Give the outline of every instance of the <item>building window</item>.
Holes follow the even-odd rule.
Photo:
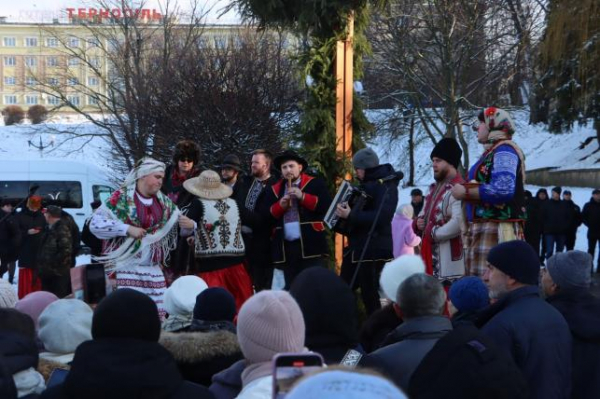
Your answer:
[[[15,95],[5,95],[4,98],[4,103],[7,105],[12,105],[17,104],[17,96]]]
[[[38,96],[34,95],[26,95],[25,98],[26,105],[34,105],[38,104]]]
[[[217,49],[225,49],[227,46],[227,39],[223,37],[215,37],[215,45]]]
[[[88,96],[88,105],[98,105],[99,103],[97,97],[92,96]]]
[[[15,66],[16,64],[16,57],[12,56],[6,56],[8,57],[4,57],[4,66]]]
[[[36,67],[37,65],[37,58],[35,57],[25,57],[25,63],[27,67]]]
[[[59,42],[58,39],[58,38],[53,37],[51,38],[47,38],[46,41],[46,46],[49,47],[58,47]]]
[[[69,58],[68,65],[71,66],[78,66],[79,64],[79,59],[74,57],[70,57],[72,58]]]
[[[38,84],[37,80],[33,77],[30,76],[26,78],[26,85],[29,86],[36,86]]]
[[[38,38],[32,37],[27,37],[29,38],[25,38],[25,46],[28,47],[37,47],[38,45]]]
[[[58,58],[59,57],[48,57],[46,61],[46,65],[50,67],[57,67],[59,63]]]
[[[14,37],[4,37],[3,40],[3,45],[6,47],[15,47],[16,45],[16,38]]]
[[[4,85],[7,86],[12,86],[16,85],[16,78],[13,76],[8,76],[4,77]]]
[[[76,106],[79,106],[80,104],[80,98],[81,97],[72,95],[73,96],[68,96],[67,98],[70,103]]]
[[[53,86],[58,86],[59,84],[59,79],[57,78],[48,78],[47,83],[48,81],[48,85]]]
[[[79,84],[79,82],[78,78],[68,78],[68,85],[71,86],[75,86]]]
[[[89,62],[90,65],[95,68],[100,68],[101,64],[100,58],[98,57],[94,57],[90,59]]]
[[[92,37],[90,38],[88,38],[87,41],[88,48],[100,47],[100,41],[98,38]]]
[[[88,77],[88,85],[91,86],[95,86],[99,85],[99,79],[96,77]]]
[[[50,95],[47,99],[47,104],[50,105],[58,105],[61,103],[60,98]]]
[[[80,43],[80,42],[79,38],[75,37],[70,37],[68,40],[68,47],[74,48],[75,47],[79,47]]]

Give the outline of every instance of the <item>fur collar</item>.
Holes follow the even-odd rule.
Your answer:
[[[228,331],[200,332],[181,332],[175,333],[163,331],[160,338],[159,343],[169,351],[173,355],[177,362],[193,363],[197,362],[210,360],[216,357],[233,355],[241,352],[236,335]]]

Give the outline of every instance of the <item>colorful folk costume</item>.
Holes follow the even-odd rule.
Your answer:
[[[490,107],[483,110],[483,120],[489,131],[488,142],[484,144],[485,151],[479,159],[470,169],[468,175],[468,181],[478,185],[479,200],[473,200],[467,197],[467,217],[469,222],[466,264],[468,274],[476,276],[482,276],[487,268],[486,258],[491,248],[500,243],[507,241],[524,239],[523,226],[526,217],[524,187],[525,181],[525,161],[523,151],[511,140],[516,128],[508,112],[498,108]]]
[[[183,185],[186,190],[195,196],[190,205],[186,216],[196,223],[193,232],[182,228],[181,235],[186,236],[193,234],[194,239],[195,273],[205,281],[209,287],[223,287],[234,296],[238,312],[244,302],[253,294],[252,283],[244,265],[245,248],[241,233],[242,227],[239,210],[236,201],[231,198],[232,188],[220,182],[221,178],[215,171],[205,170],[197,177],[185,181]]]
[[[103,244],[103,255],[94,259],[105,264],[107,272],[116,277],[116,288],[131,288],[147,294],[157,305],[162,319],[165,314],[163,303],[163,296],[166,289],[166,283],[162,268],[169,253],[177,245],[177,235],[179,210],[169,198],[159,191],[151,197],[143,197],[136,188],[139,179],[156,172],[164,173],[165,167],[164,163],[148,158],[143,158],[129,174],[121,186],[95,213],[90,224],[90,231],[99,238],[105,240]],[[146,235],[140,239],[129,237],[127,231],[130,226],[146,229]]]
[[[431,158],[439,158],[452,165],[455,176],[451,175],[430,185],[429,190],[424,202],[424,206],[419,217],[425,221],[425,226],[422,235],[422,242],[421,255],[426,266],[426,273],[435,276],[447,286],[453,281],[465,275],[465,263],[462,238],[464,222],[461,201],[454,198],[451,194],[452,186],[463,183],[463,178],[455,172],[461,160],[462,152],[456,140],[449,138],[444,138],[436,144],[431,154]]]

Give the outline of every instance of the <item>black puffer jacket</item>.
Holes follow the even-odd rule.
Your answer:
[[[21,233],[18,226],[17,221],[14,215],[10,215],[6,212],[0,209],[0,220],[5,219],[0,224],[0,258],[4,262],[11,262],[16,261],[21,239]]]
[[[48,389],[42,394],[42,398],[130,399],[137,398],[151,399],[190,398],[214,398],[205,387],[185,382],[178,370],[175,362],[170,353],[156,342],[128,339],[101,339],[84,342],[76,350],[70,371],[63,384]]]
[[[353,252],[351,256],[353,262],[358,262],[363,248],[366,242],[368,234],[380,206],[384,202],[376,227],[365,255],[365,260],[387,260],[393,258],[392,248],[393,250],[391,227],[391,222],[398,203],[398,181],[389,181],[382,184],[377,181],[391,175],[395,172],[391,164],[384,164],[373,168],[366,169],[364,178],[359,187],[372,198],[362,210],[352,209],[348,219],[350,231],[349,236],[350,247]],[[388,189],[387,197],[384,198],[387,187]]]
[[[42,241],[44,227],[47,225],[43,214],[39,211],[32,211],[25,207],[16,217],[21,234],[21,245],[18,259],[19,263],[19,267],[32,268],[36,268],[37,264],[37,257]],[[34,228],[40,229],[38,234],[28,234],[28,230],[33,229]]]
[[[596,202],[592,197],[589,202],[585,204],[583,209],[582,216],[583,222],[588,228],[588,236],[600,237],[600,202]]]
[[[544,202],[542,209],[542,213],[541,217],[542,221],[542,232],[545,234],[566,234],[570,224],[570,211],[567,205],[564,201],[551,199]]]
[[[295,279],[290,289],[290,293],[298,303],[302,311],[306,327],[306,338],[305,345],[312,351],[318,352],[324,357],[326,364],[333,365],[338,364],[350,349],[357,349],[358,341],[358,319],[355,298],[349,286],[338,276],[333,271],[320,267],[314,267],[303,271]]]

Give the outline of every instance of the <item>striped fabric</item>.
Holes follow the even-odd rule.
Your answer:
[[[152,266],[136,266],[128,267],[117,270],[116,275],[116,284],[117,288],[130,288],[141,292],[153,299],[157,306],[161,320],[164,320],[166,312],[163,304],[165,291],[167,287],[164,275],[159,265]]]

